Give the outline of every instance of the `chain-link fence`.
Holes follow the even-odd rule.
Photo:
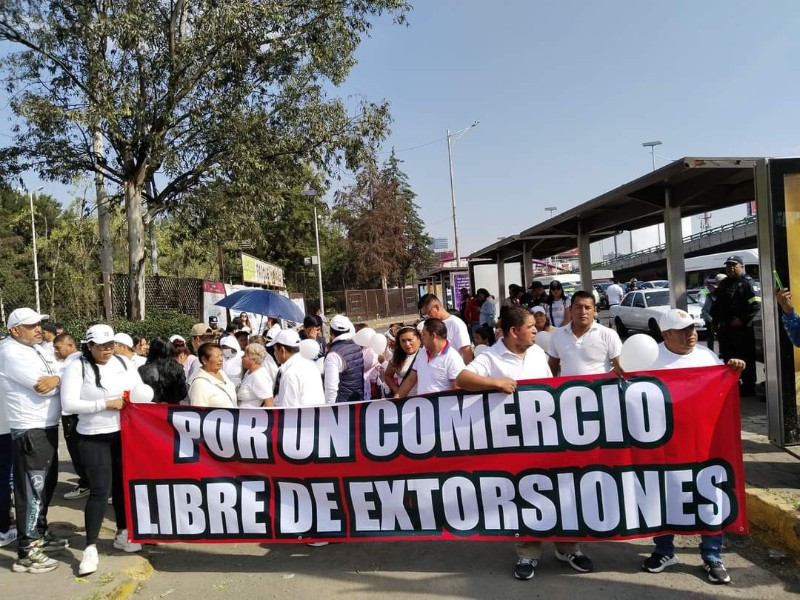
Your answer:
[[[201,317],[203,313],[202,301],[203,295],[203,280],[192,278],[180,278],[160,276],[145,277],[145,301],[146,311],[177,311],[184,314]],[[127,318],[129,293],[127,274],[113,274],[111,279],[112,287],[112,318]]]

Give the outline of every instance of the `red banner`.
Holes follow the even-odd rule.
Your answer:
[[[523,381],[514,395],[449,393],[391,401],[377,401],[298,409],[215,409],[145,404],[128,405],[122,412],[123,459],[129,531],[135,541],[265,542],[423,539],[548,540],[629,539],[664,533],[713,533],[725,530],[747,532],[736,372],[726,366],[641,373],[623,380],[607,375]]]

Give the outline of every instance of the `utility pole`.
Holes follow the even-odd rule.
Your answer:
[[[478,125],[480,121],[475,121],[474,123],[465,128],[452,134],[449,129],[446,131],[448,155],[449,169],[451,200],[454,235],[454,246],[456,262],[456,266],[460,267],[460,251],[458,235],[457,215],[456,208],[456,202],[454,188],[454,173],[452,155],[452,148],[451,137],[458,135],[462,135],[472,128]]]

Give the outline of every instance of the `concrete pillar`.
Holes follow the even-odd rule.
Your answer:
[[[665,205],[664,214],[665,236],[666,246],[667,276],[670,286],[670,304],[674,307],[687,311],[688,303],[686,288],[685,265],[680,207],[672,205],[670,188],[664,188],[664,201]]]
[[[497,270],[498,288],[497,307],[501,306],[507,292],[505,280],[505,262],[502,257],[498,252],[497,257]]]
[[[581,289],[587,291],[592,292],[592,286],[591,255],[590,250],[590,238],[589,234],[583,232],[583,223],[579,221],[578,226],[577,244],[579,255],[579,264],[581,276]]]
[[[533,281],[533,276],[532,253],[528,242],[523,242],[522,267],[523,287],[527,288]]]

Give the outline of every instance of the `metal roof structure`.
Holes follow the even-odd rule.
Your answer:
[[[758,158],[750,157],[707,158],[695,157],[684,157],[617,188],[513,235],[498,241],[471,254],[469,260],[508,260],[522,255],[525,250],[534,258],[548,257],[574,248],[578,245],[578,233],[587,234],[591,243],[608,238],[621,231],[640,228],[664,222],[665,196],[669,194],[670,206],[679,208],[682,218],[745,203],[755,199],[754,167]]]

